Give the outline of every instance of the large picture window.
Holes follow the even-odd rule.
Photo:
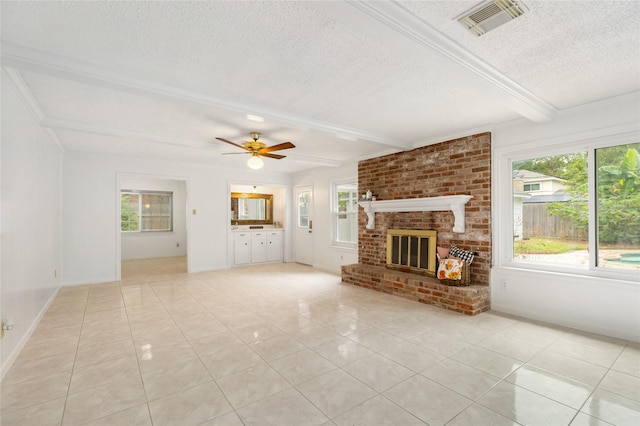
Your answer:
[[[513,254],[515,260],[533,263],[553,263],[558,265],[591,269],[603,268],[619,270],[640,270],[640,143],[595,148],[565,154],[530,158],[512,162]]]
[[[333,211],[332,211],[334,234],[334,244],[341,245],[355,246],[357,241],[358,225],[357,221],[358,205],[357,183],[353,182],[345,182],[341,183],[337,182],[332,185],[332,194],[333,200],[332,205]]]
[[[172,192],[143,191],[123,190],[121,193],[121,232],[139,232],[172,231]]]

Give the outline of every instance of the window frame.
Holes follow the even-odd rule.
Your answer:
[[[331,181],[330,190],[330,201],[331,233],[331,246],[355,251],[357,249],[358,237],[357,233],[358,229],[358,217],[359,211],[358,207],[354,212],[347,212],[346,214],[354,216],[355,220],[354,221],[356,228],[356,241],[352,242],[338,241],[338,221],[341,214],[344,214],[338,211],[339,207],[338,196],[338,187],[346,185],[354,185],[355,199],[357,202],[358,198],[358,183],[357,178],[344,178]]]
[[[173,221],[174,217],[173,210],[173,191],[146,190],[126,189],[120,189],[120,200],[122,200],[122,195],[129,194],[134,195],[138,195],[138,215],[139,219],[138,221],[139,229],[135,230],[122,230],[121,226],[120,230],[121,234],[132,235],[147,233],[160,233],[173,232]],[[169,196],[169,229],[143,229],[143,218],[145,217],[142,213],[142,200],[145,195]],[[120,201],[120,214],[122,211],[122,204]],[[121,225],[122,226],[122,220]]]
[[[596,195],[597,188],[595,158],[595,150],[640,142],[639,133],[626,129],[619,131],[606,130],[590,132],[588,135],[580,134],[558,140],[534,141],[516,146],[511,146],[494,151],[494,161],[497,165],[494,177],[497,183],[494,188],[494,247],[497,266],[522,270],[530,270],[613,279],[634,282],[639,285],[637,269],[625,269],[605,268],[597,266],[597,237],[596,196],[590,196],[588,200],[589,215],[588,241],[589,261],[587,267],[567,266],[549,262],[514,259],[513,222],[513,181],[512,177],[513,163],[534,158],[574,153],[578,151],[586,151],[588,160],[588,193]]]

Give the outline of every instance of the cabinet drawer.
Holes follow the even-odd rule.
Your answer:
[[[262,231],[258,231],[260,232],[252,232],[252,238],[257,239],[267,238],[266,237],[266,232]]]
[[[282,231],[268,231],[268,237],[272,238],[273,237],[281,237],[282,235]]]
[[[234,239],[247,239],[251,238],[251,233],[249,232],[235,232],[234,235]]]

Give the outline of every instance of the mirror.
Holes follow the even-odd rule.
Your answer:
[[[272,204],[273,194],[268,194],[244,193],[231,192],[231,208],[232,216],[231,225],[272,224],[273,224],[273,202]]]

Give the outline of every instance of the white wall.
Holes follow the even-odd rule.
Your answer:
[[[243,169],[226,169],[181,162],[99,156],[67,153],[64,162],[63,232],[64,284],[69,285],[117,280],[119,268],[118,247],[120,243],[118,202],[119,196],[118,175],[137,175],[160,179],[185,181],[188,193],[187,204],[188,263],[190,272],[228,268],[229,192],[229,181],[245,180],[249,174],[252,179],[268,184],[288,186],[290,179],[288,175]],[[195,209],[196,215],[190,214]]]
[[[147,179],[128,176],[120,176],[120,189],[162,191],[172,192],[173,210],[173,230],[165,232],[138,232],[121,234],[121,256],[122,260],[181,256],[185,256],[187,252],[186,199],[187,193],[185,180]]]
[[[492,309],[574,328],[632,340],[640,341],[640,274],[623,276],[609,276],[585,273],[551,272],[517,267],[509,257],[513,226],[510,181],[511,171],[507,159],[514,156],[545,154],[552,148],[566,146],[569,150],[573,144],[594,143],[605,140],[622,140],[630,136],[640,142],[640,98],[636,95],[609,101],[565,112],[552,122],[540,124],[523,122],[497,129],[493,132],[493,245],[494,249],[491,282]]]
[[[313,186],[313,248],[313,266],[319,268],[340,274],[340,267],[344,265],[353,264],[358,262],[357,248],[350,249],[333,246],[333,238],[331,206],[331,188],[332,182],[351,178],[357,183],[357,163],[351,163],[338,168],[319,168],[300,173],[294,176],[294,187],[309,185]]]
[[[3,71],[2,83],[1,180],[2,184],[1,203],[1,279],[0,294],[2,318],[13,317],[14,329],[6,332],[1,342],[1,368],[4,375],[33,330],[60,287],[61,257],[60,225],[61,221],[61,152],[51,138],[39,127],[37,118]]]

